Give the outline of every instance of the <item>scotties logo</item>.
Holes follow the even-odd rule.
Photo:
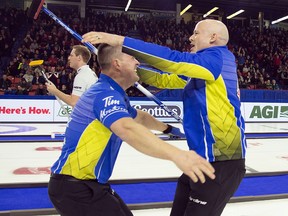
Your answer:
[[[147,112],[151,115],[155,117],[156,118],[172,118],[170,114],[168,113],[163,109],[157,105],[133,105],[134,108]],[[171,105],[167,105],[167,106],[171,111],[180,116],[181,116],[181,108],[179,106]]]

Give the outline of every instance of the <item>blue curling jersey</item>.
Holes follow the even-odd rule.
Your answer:
[[[106,75],[101,74],[99,80],[94,84],[81,96],[73,110],[65,132],[65,136],[64,143],[60,157],[54,164],[51,169],[51,173],[70,175],[78,179],[87,180],[97,180],[101,183],[106,183],[109,179],[112,173],[113,169],[122,141],[122,140],[109,129],[112,123],[124,117],[130,117],[135,118],[137,114],[136,108],[131,107],[128,97],[125,92],[116,82]]]
[[[247,146],[244,132],[245,128],[244,120],[241,114],[240,105],[238,82],[235,59],[234,55],[228,50],[226,46],[217,46],[200,50],[195,53],[173,51],[168,48],[161,46],[126,37],[123,46],[123,51],[154,67],[150,69],[139,67],[139,75],[142,81],[148,84],[159,88],[180,89],[184,89],[183,94],[183,100],[184,114],[183,125],[187,140],[189,149],[195,151],[210,162],[240,159],[245,158],[246,150]]]

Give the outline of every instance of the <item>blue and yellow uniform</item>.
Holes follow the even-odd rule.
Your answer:
[[[109,77],[101,73],[99,81],[90,87],[79,100],[73,111],[65,133],[65,139],[61,155],[60,156],[51,169],[52,173],[66,175],[75,177],[76,179],[87,180],[96,180],[100,183],[106,183],[110,177],[122,142],[123,141],[109,130],[112,123],[124,117],[129,117],[136,118],[137,112],[135,108],[131,107],[129,100],[124,90],[113,80]]]
[[[159,71],[150,70],[146,68],[139,69],[139,74],[142,81],[148,84],[161,88],[177,89],[184,88],[183,97],[184,115],[183,124],[188,144],[190,149],[195,151],[210,162],[243,159],[245,156],[247,146],[244,131],[244,120],[241,114],[240,107],[240,101],[238,95],[238,83],[237,79],[235,57],[225,46],[217,46],[201,50],[194,54],[190,53],[182,53],[177,51],[173,51],[165,47],[152,44],[126,37],[123,46],[123,51],[166,73],[159,73]]]

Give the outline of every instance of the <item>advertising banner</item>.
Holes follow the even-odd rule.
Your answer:
[[[275,122],[287,122],[288,120],[288,108],[287,104],[283,103],[244,103],[244,108],[245,112],[243,112],[245,121],[248,122],[270,122],[268,121]]]
[[[57,100],[33,99],[0,99],[0,122],[67,122],[68,118],[72,111],[72,107],[65,104],[61,107]],[[288,106],[284,103],[248,103],[246,102],[241,104],[241,111],[246,122],[288,122]],[[149,113],[159,120],[165,122],[177,122],[177,120],[172,117],[158,105],[152,101],[135,101],[131,100],[131,105],[136,108]],[[183,118],[183,105],[181,101],[162,101],[172,112]]]
[[[1,100],[0,107],[0,122],[51,122],[53,121],[54,111],[54,101],[52,100],[28,100],[30,99],[25,100],[5,99],[6,100]]]

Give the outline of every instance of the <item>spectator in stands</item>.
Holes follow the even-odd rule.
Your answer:
[[[29,32],[28,33],[24,39],[23,38],[23,43],[25,47],[30,48],[30,47],[33,42],[33,38],[32,40],[31,36]],[[35,51],[33,50],[27,49],[30,51]]]
[[[264,80],[264,78],[261,74],[258,79],[258,82],[256,86],[257,86],[257,89],[266,89],[267,86]]]
[[[66,85],[66,88],[69,84],[69,75],[67,74],[65,69],[62,69],[62,70],[59,75],[59,86],[61,87],[62,85]]]
[[[4,94],[10,94],[12,90],[11,85],[12,87],[12,81],[9,79],[8,78],[6,74],[3,74],[1,79],[0,80],[0,92],[4,92]]]
[[[48,59],[48,64],[53,67],[56,67],[58,62],[58,59],[55,55],[53,50],[52,53],[50,57]]]
[[[18,68],[19,63],[17,59],[15,58],[13,58],[13,60],[9,62],[9,64],[7,68],[7,74],[8,76],[19,77],[19,73]]]
[[[5,42],[4,44],[4,48],[2,50],[2,55],[1,53],[3,60],[4,58],[4,62],[5,61],[11,57],[11,45],[10,47],[9,43]]]
[[[33,40],[30,46],[30,50],[33,52],[35,52],[39,47],[39,45],[36,40]]]
[[[280,88],[278,84],[274,78],[271,83],[272,89],[275,90],[279,90]]]
[[[244,65],[246,60],[245,57],[245,52],[243,48],[241,47],[240,46],[237,55],[238,53],[238,60],[237,58],[238,62],[238,66],[239,64],[240,69],[242,69]]]
[[[46,88],[45,84],[41,83],[39,83],[37,88],[35,92],[35,95],[48,95],[48,92]]]
[[[276,69],[278,69],[280,67],[281,63],[281,59],[278,53],[276,52],[274,55],[273,62]]]
[[[58,65],[61,66],[66,66],[67,62],[64,58],[65,53],[64,52],[62,49],[60,56],[61,55],[58,61]]]
[[[74,80],[72,93],[71,95],[65,94],[58,89],[57,88],[53,83],[46,83],[46,84],[48,91],[62,100],[67,104],[73,107],[74,107],[79,98],[91,85],[95,83],[98,79],[94,71],[91,70],[88,64],[89,61],[91,57],[91,54],[87,47],[80,45],[75,45],[77,46],[73,46],[73,48],[68,58],[69,66],[78,72]]]
[[[246,77],[248,72],[249,72],[249,67],[248,67],[246,62],[243,66],[242,71],[243,74],[241,74],[245,77]],[[241,72],[241,69],[240,70]]]
[[[238,69],[237,72],[239,87],[240,88],[246,88],[245,78],[247,77],[243,78],[245,77],[243,77],[241,71],[240,73],[240,69]]]
[[[9,8],[1,15],[4,17],[0,34],[0,39],[2,36],[2,41],[0,41],[0,61],[5,62],[5,58],[7,59],[7,63],[2,70],[10,75],[20,77],[27,72],[25,68],[18,68],[20,60],[19,57],[23,56],[26,61],[30,59],[43,59],[46,65],[53,52],[58,60],[57,65],[66,66],[66,60],[69,54],[70,47],[77,43],[69,33],[55,22],[51,21],[47,16],[39,16],[26,36],[25,42],[18,50],[16,63],[17,61],[16,70],[15,67],[7,69],[6,66],[9,62],[15,35],[18,32],[14,26],[19,26],[25,20],[22,15],[25,12]],[[130,31],[139,32],[147,41],[160,43],[164,44],[167,43],[173,49],[177,49],[180,51],[189,51],[188,46],[187,39],[189,34],[187,33],[193,24],[193,20],[187,23],[178,24],[174,21],[152,19],[147,15],[143,14],[143,17],[131,19],[128,14],[120,16],[107,12],[105,16],[101,13],[96,15],[90,16],[91,10],[88,9],[87,18],[83,19],[77,27],[77,31],[83,31],[83,29],[98,29],[102,31],[106,31],[108,22],[115,33],[126,35]],[[238,53],[241,47],[245,54],[241,51],[240,53],[245,57],[245,64],[250,65],[254,61],[259,64],[259,69],[265,68],[270,75],[271,79],[276,79],[281,83],[281,76],[277,77],[277,67],[273,63],[280,64],[287,65],[287,39],[283,36],[287,34],[287,30],[274,28],[268,29],[264,29],[264,33],[260,34],[259,29],[248,26],[230,26],[231,38],[231,44],[229,44],[239,63],[238,67],[241,71],[241,60],[238,59]],[[75,17],[70,14],[61,13],[60,17],[67,20],[67,24],[72,26],[73,20]],[[7,51],[9,57],[4,58],[2,53]],[[274,59],[274,53],[278,54],[279,58]],[[9,44],[5,51],[4,50],[4,44]],[[171,32],[166,26],[176,30]],[[95,68],[92,60],[91,69]],[[242,75],[245,77],[245,73],[244,66]],[[17,20],[21,17],[20,22]],[[155,31],[156,27],[159,30]]]
[[[32,85],[32,80],[33,82],[34,76],[32,75],[32,71],[30,67],[23,76],[23,77],[26,81],[28,84]]]
[[[70,67],[66,69],[66,70],[68,74],[68,80],[67,87],[71,92],[73,89],[73,82],[77,74],[77,71],[73,70],[72,71]]]
[[[67,88],[66,84],[62,84],[61,87],[61,92],[63,92],[65,94],[70,95],[71,93],[71,91]]]
[[[27,89],[25,82],[26,84],[26,80],[23,78],[21,82],[17,85],[15,95],[27,95],[29,94],[28,87]]]
[[[35,74],[34,72],[35,76],[33,77],[32,84],[32,85],[36,85],[41,84],[39,83],[45,84],[45,82],[46,82],[44,77],[43,76],[41,72],[39,72],[36,68],[35,70]]]
[[[40,54],[41,58],[42,59],[43,59],[45,64],[47,64],[48,63],[49,55],[47,50],[45,50],[44,49],[43,54]]]
[[[17,92],[18,90],[20,95],[22,91],[24,95],[25,94],[27,93],[27,95],[32,88],[32,85],[28,83],[27,82],[25,78],[21,78],[20,82],[17,84]]]
[[[17,85],[15,93],[15,95],[28,95],[28,91],[24,88],[20,86],[22,85]]]
[[[48,66],[48,73],[46,73],[47,75],[47,77],[50,81],[51,82],[57,87],[55,88],[58,88],[59,82],[59,72],[56,72],[56,70],[55,66]],[[49,92],[49,89],[48,90]]]
[[[253,85],[254,85],[254,89],[256,89],[258,84],[259,84],[259,76],[258,75],[255,71],[251,73],[253,74],[251,77],[250,82],[251,80],[250,84]]]
[[[286,68],[282,66],[278,67],[281,68],[281,78],[282,84],[281,82],[282,89],[287,89],[288,87],[288,71],[284,69]]]
[[[270,80],[271,79],[268,79],[265,81],[266,89],[271,90],[272,90],[272,84]]]
[[[21,77],[26,74],[27,71],[32,69],[29,67],[29,63],[30,61],[23,58],[21,54],[20,54],[15,58],[17,58],[19,65],[18,63],[18,68],[17,68],[19,72],[17,73],[19,73],[19,77]],[[30,74],[33,76],[33,73]],[[28,79],[27,82],[29,79],[28,77]],[[30,78],[31,80],[31,77]]]
[[[170,216],[196,215],[220,215],[228,202],[240,184],[245,174],[245,156],[247,146],[244,133],[245,123],[241,114],[240,101],[237,94],[238,84],[236,69],[235,58],[226,46],[229,39],[228,29],[221,21],[208,19],[198,22],[190,38],[191,46],[191,53],[170,50],[169,48],[126,37],[100,32],[90,32],[83,35],[83,42],[89,42],[93,44],[106,43],[113,46],[122,46],[125,52],[133,55],[140,60],[160,70],[169,71],[169,73],[159,73],[140,68],[139,74],[142,81],[150,85],[163,88],[185,88],[183,94],[184,118],[183,125],[189,147],[211,163],[215,170],[216,179],[212,180],[208,178],[206,182],[199,183],[196,176],[189,177],[184,174],[179,178],[175,196]],[[199,205],[195,200],[205,203],[205,205]]]

